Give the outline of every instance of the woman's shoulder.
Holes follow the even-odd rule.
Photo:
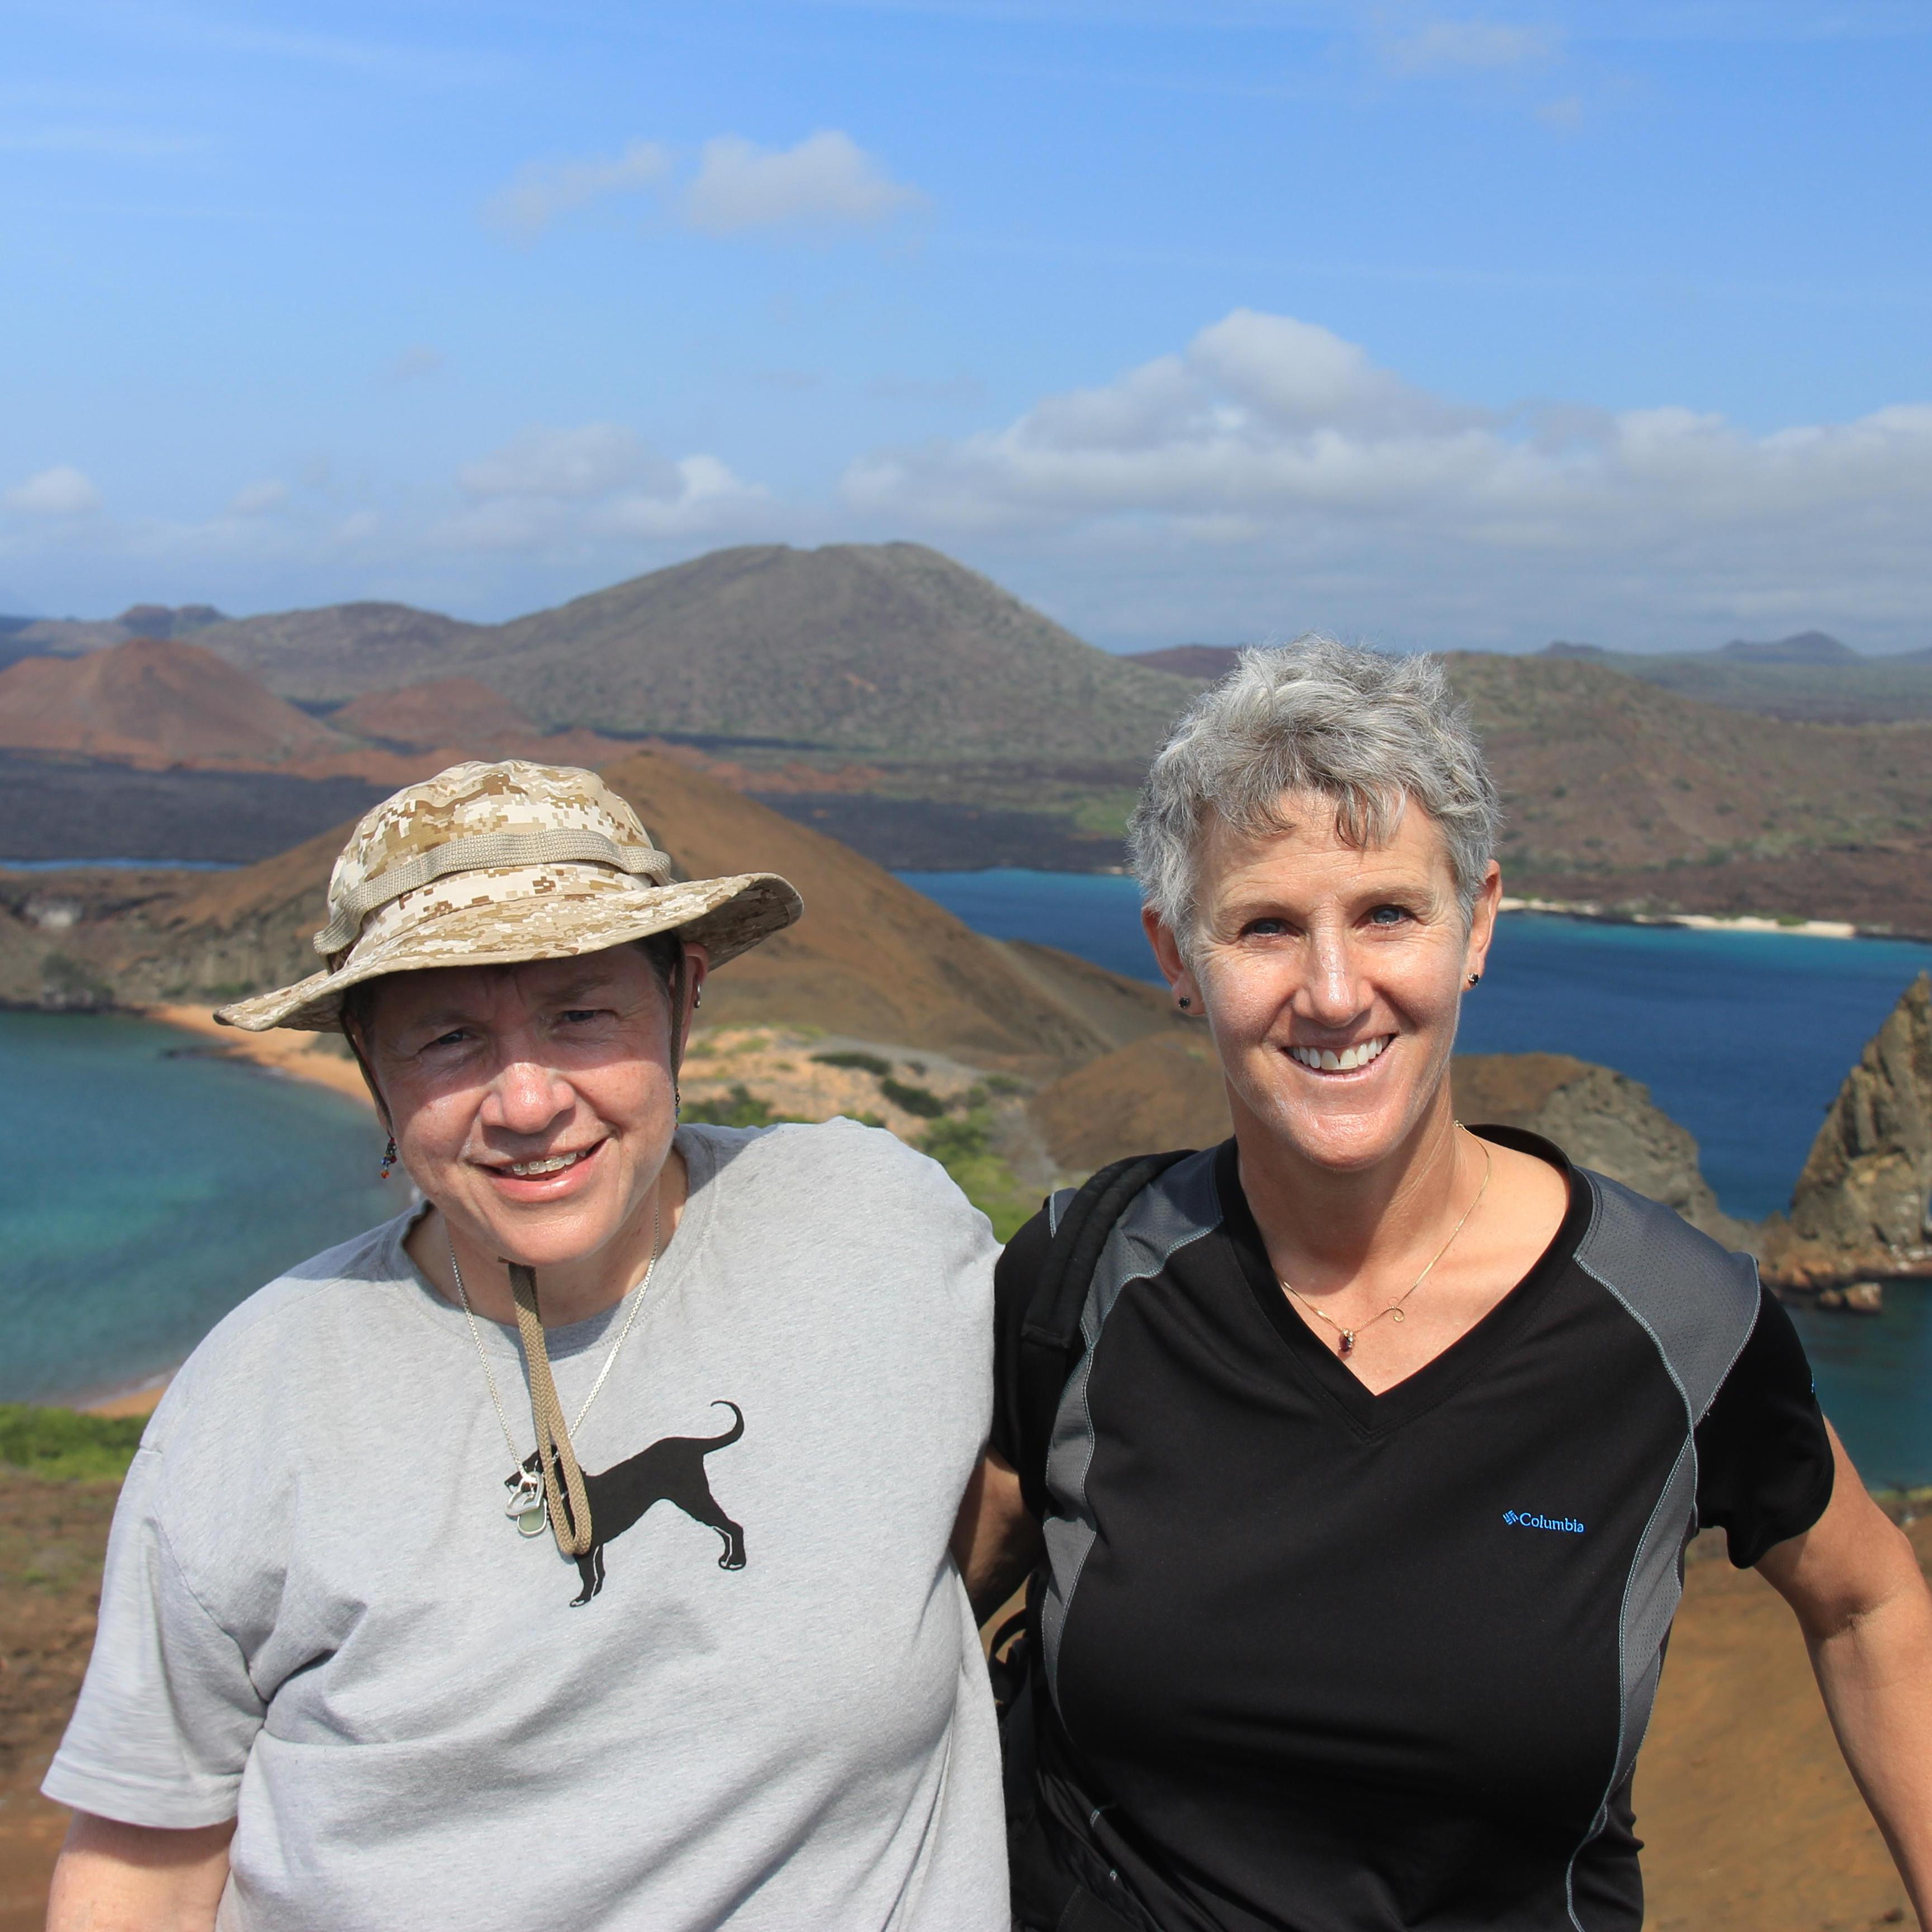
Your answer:
[[[1589,1196],[1589,1212],[1573,1253],[1574,1264],[1614,1298],[1646,1331],[1698,1414],[1706,1408],[1752,1332],[1759,1316],[1760,1289],[1756,1262],[1750,1254],[1731,1252],[1684,1220],[1675,1210],[1601,1174],[1578,1168],[1574,1172]]]
[[[262,1370],[272,1358],[299,1348],[308,1364],[334,1356],[347,1362],[350,1352],[328,1350],[326,1334],[365,1317],[372,1293],[379,1298],[411,1281],[411,1268],[401,1243],[420,1206],[414,1206],[394,1217],[298,1263],[250,1294],[213,1327],[178,1371],[150,1423],[149,1438],[160,1441],[200,1391],[219,1391],[223,1399],[245,1400],[248,1390],[266,1387]]]
[[[695,1151],[710,1174],[721,1174],[741,1166],[766,1180],[780,1174],[836,1178],[843,1186],[872,1185],[917,1190],[952,1189],[953,1184],[939,1164],[886,1130],[839,1115],[821,1122],[787,1122],[759,1128],[740,1129],[698,1124],[680,1128],[680,1144],[688,1156]]]

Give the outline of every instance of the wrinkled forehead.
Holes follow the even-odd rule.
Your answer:
[[[659,982],[648,960],[635,945],[626,944],[595,953],[563,958],[496,964],[434,968],[389,974],[370,983],[356,1006],[365,1032],[388,1031],[431,1023],[466,1020],[500,1024],[525,1013],[614,997],[627,1004],[656,995]]]

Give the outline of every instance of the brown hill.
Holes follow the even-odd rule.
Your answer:
[[[1634,908],[1806,914],[1921,932],[1932,930],[1932,879],[1920,856],[1932,832],[1932,724],[1835,726],[1770,719],[1690,699],[1586,661],[1463,656],[1449,660],[1455,686],[1469,702],[1502,791],[1508,824],[1502,851],[1507,889]],[[1817,863],[1820,848],[1833,852],[1832,866]]]
[[[793,880],[807,902],[804,921],[722,972],[706,1003],[707,1021],[800,1025],[1048,1072],[1175,1024],[1157,992],[1036,946],[1016,951],[974,934],[948,914],[857,855],[676,760],[638,752],[604,772],[689,876],[772,868]],[[87,1004],[90,988],[126,1002],[214,1000],[314,970],[310,936],[320,924],[328,871],[347,829],[339,828],[246,870],[184,882],[179,874],[0,875],[0,1000],[22,1004]]]
[[[930,758],[1144,758],[1190,693],[1186,682],[1134,666],[1086,644],[984,578],[922,545],[897,543],[799,550],[776,544],[718,551],[499,626],[466,626],[399,606],[359,606],[230,622],[200,634],[208,645],[285,693],[308,699],[343,698],[406,680],[465,674],[488,682],[543,725],[759,740]]]
[[[199,634],[202,642],[285,696],[304,702],[338,701],[365,692],[457,674],[468,668],[463,660],[466,646],[489,629],[404,604],[372,602],[357,602],[230,620]]]
[[[130,759],[243,760],[276,764],[340,748],[334,734],[212,652],[176,640],[136,638],[79,658],[26,658],[0,672],[0,746]]]
[[[530,720],[499,692],[472,677],[458,676],[366,694],[330,714],[330,725],[362,738],[411,749],[432,749],[446,746],[482,746],[505,738],[530,738],[536,734]]]

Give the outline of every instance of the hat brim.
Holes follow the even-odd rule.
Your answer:
[[[655,886],[641,882],[613,891],[606,876],[596,892],[561,892],[455,908],[374,945],[352,946],[338,969],[319,972],[290,986],[224,1006],[214,1012],[218,1022],[253,1032],[280,1028],[321,1032],[341,1031],[343,997],[356,986],[394,973],[512,964],[584,956],[664,932],[676,932],[688,943],[704,946],[714,968],[793,923],[803,910],[798,892],[778,874],[753,874]]]

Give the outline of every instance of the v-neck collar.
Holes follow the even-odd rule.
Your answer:
[[[1592,1218],[1591,1190],[1558,1147],[1538,1136],[1508,1127],[1485,1125],[1469,1130],[1480,1138],[1544,1160],[1562,1172],[1568,1189],[1569,1204],[1557,1232],[1528,1271],[1484,1316],[1422,1367],[1378,1395],[1368,1390],[1292,1307],[1270,1266],[1261,1235],[1240,1182],[1236,1144],[1232,1138],[1218,1150],[1215,1179],[1223,1210],[1222,1230],[1259,1310],[1284,1345],[1293,1364],[1360,1433],[1380,1435],[1396,1429],[1439,1404],[1516,1337],[1572,1259]]]

